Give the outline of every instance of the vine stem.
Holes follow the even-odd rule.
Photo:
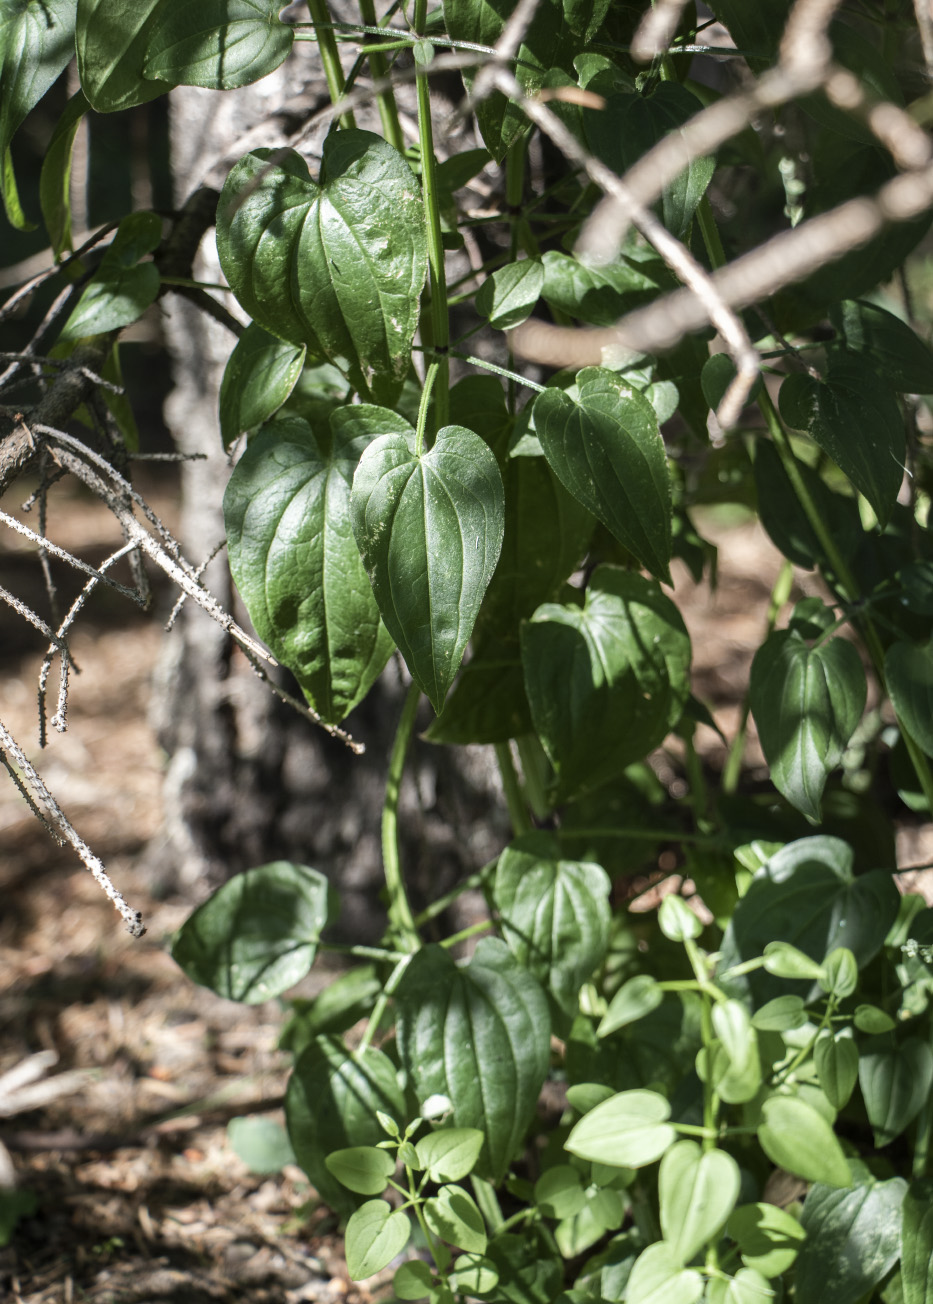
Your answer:
[[[413,952],[420,948],[421,943],[403,881],[398,838],[398,807],[402,775],[407,754],[413,734],[416,715],[421,695],[418,685],[411,683],[397,730],[390,759],[382,818],[382,848],[385,880],[388,897],[388,911],[390,923],[398,933],[401,947]]]
[[[435,403],[436,428],[442,428],[449,423],[449,327],[445,262],[440,223],[440,210],[436,161],[434,151],[429,80],[424,64],[420,60],[420,51],[416,48],[416,80],[421,171],[427,226],[428,255],[430,272],[430,308],[433,343],[438,364],[440,383],[436,388]],[[417,35],[422,36],[426,27],[427,0],[416,0],[413,26]]]
[[[333,104],[337,104],[344,95],[344,76],[330,15],[327,6],[327,0],[308,0],[309,11],[314,25],[330,97]],[[353,110],[347,110],[339,117],[339,123],[342,128],[352,128],[356,125]]]
[[[514,835],[519,836],[530,832],[532,827],[524,801],[509,742],[494,743],[495,752]]]

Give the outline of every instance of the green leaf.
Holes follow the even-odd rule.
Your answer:
[[[821,797],[828,774],[837,766],[864,710],[867,689],[864,670],[855,646],[839,637],[811,648],[794,629],[771,634],[754,656],[750,680],[750,703],[773,783],[792,805],[814,820],[821,819]]]
[[[893,390],[861,359],[832,359],[826,380],[819,380],[800,372],[787,377],[782,384],[779,397],[781,415],[790,426],[807,432],[834,461],[854,485],[868,500],[882,525],[890,518],[903,479],[906,453],[905,429]]]
[[[584,1207],[586,1195],[581,1173],[571,1165],[560,1164],[546,1170],[534,1185],[534,1202],[545,1216],[561,1220],[574,1217]]]
[[[295,1162],[295,1156],[286,1132],[280,1123],[271,1118],[262,1116],[232,1118],[227,1126],[227,1140],[238,1157],[255,1173],[279,1173],[286,1164]]]
[[[855,1304],[885,1277],[897,1260],[900,1246],[901,1208],[908,1185],[901,1178],[882,1182],[870,1181],[847,1191],[835,1190],[821,1184],[815,1185],[807,1195],[801,1221],[808,1238],[798,1258],[796,1273],[796,1299],[799,1304]]]
[[[573,1128],[565,1144],[566,1149],[582,1158],[638,1169],[657,1160],[676,1141],[676,1131],[667,1121],[670,1116],[670,1106],[667,1100],[657,1092],[642,1090],[619,1092],[589,1111]]]
[[[436,1283],[435,1275],[430,1266],[422,1260],[414,1259],[402,1264],[395,1273],[392,1285],[393,1293],[398,1299],[415,1300],[427,1297],[435,1289]]]
[[[43,219],[56,260],[66,250],[72,250],[70,191],[73,143],[82,119],[90,107],[84,93],[79,90],[69,100],[54,130],[46,150],[41,170],[39,192]]]
[[[659,1184],[660,1222],[663,1238],[681,1264],[690,1262],[701,1248],[717,1236],[732,1211],[739,1193],[740,1174],[738,1165],[731,1155],[720,1149],[703,1151],[694,1140],[681,1140],[667,1150],[661,1161],[658,1180]]]
[[[904,1304],[933,1304],[933,1180],[927,1178],[912,1181],[905,1195],[902,1206],[901,1246],[900,1264]]]
[[[895,710],[914,739],[927,755],[933,756],[933,636],[927,644],[923,645],[899,641],[892,643],[885,656],[885,677],[889,694]]]
[[[362,1280],[372,1276],[386,1267],[407,1244],[411,1233],[411,1226],[405,1213],[393,1210],[385,1200],[369,1200],[352,1214],[347,1224],[345,1235],[345,1247],[348,1275],[354,1280]]]
[[[417,1100],[422,1103],[433,1095],[444,1095],[452,1101],[454,1126],[480,1128],[486,1141],[476,1173],[500,1182],[524,1139],[549,1064],[550,1028],[546,999],[537,982],[497,939],[483,938],[467,966],[459,969],[447,952],[433,945],[423,948],[410,963],[397,994],[397,1033],[400,1055]]]
[[[933,1084],[933,1054],[928,1043],[918,1037],[907,1037],[897,1042],[873,1043],[860,1053],[858,1069],[859,1081],[869,1120],[873,1129],[875,1146],[879,1148],[886,1146],[906,1129],[926,1102]]]
[[[122,328],[137,320],[155,300],[159,292],[160,280],[158,269],[153,262],[141,264],[139,260],[158,246],[162,235],[162,220],[153,212],[137,212],[129,215],[121,221],[110,246],[102,257],[98,270],[83,292],[61,331],[59,341],[69,341]]]
[[[761,955],[767,946],[769,957],[782,954],[770,945],[781,941],[800,949],[817,968],[818,973],[827,954],[837,946],[846,946],[853,951],[860,969],[876,954],[897,914],[900,897],[889,873],[880,870],[853,876],[853,851],[839,839],[820,836],[794,841],[768,858],[737,906],[722,943],[719,972]],[[738,995],[750,994],[756,1006],[788,992],[788,982],[761,970],[728,980],[728,990]],[[803,973],[790,990],[807,999],[820,993]]]
[[[613,371],[590,367],[579,372],[574,390],[547,389],[534,400],[535,427],[548,461],[566,488],[651,572],[668,581],[671,550],[671,485],[664,444],[659,432],[656,414],[649,401]]]
[[[794,1217],[783,1209],[772,1204],[758,1203],[739,1207],[730,1215],[727,1225],[727,1233],[738,1245],[743,1263],[768,1278],[780,1277],[793,1265],[807,1234]]]
[[[294,36],[293,28],[278,19],[281,6],[276,0],[201,0],[195,5],[189,0],[161,0],[154,24],[148,34],[142,72],[147,79],[219,90],[231,89],[251,84],[275,70],[290,53]]]
[[[468,1252],[484,1255],[487,1245],[487,1237],[482,1216],[474,1200],[459,1186],[446,1185],[441,1188],[437,1196],[427,1200],[424,1205],[424,1216],[430,1230],[441,1239]]]
[[[814,1049],[814,1060],[821,1088],[834,1109],[841,1111],[849,1101],[859,1076],[859,1052],[852,1035],[852,1029],[847,1027],[833,1031],[826,1029],[818,1036]]]
[[[707,1304],[768,1304],[777,1297],[777,1293],[769,1284],[767,1278],[754,1269],[746,1267],[739,1269],[733,1278],[726,1280],[720,1277],[711,1279],[707,1291],[706,1297]]]
[[[830,319],[850,352],[863,356],[868,364],[897,391],[922,394],[933,392],[933,350],[902,320],[874,303],[858,300],[845,300],[829,311]]]
[[[172,956],[189,978],[228,999],[256,1005],[275,998],[306,976],[314,961],[320,934],[328,919],[328,882],[317,870],[281,860],[238,874],[213,893],[182,925],[172,947]]]
[[[539,259],[527,259],[509,264],[493,273],[483,284],[476,296],[475,305],[478,312],[489,320],[489,325],[496,329],[508,330],[525,321],[536,305],[544,282],[544,271]]]
[[[629,246],[611,264],[594,263],[553,250],[546,251],[541,260],[545,278],[540,294],[550,306],[593,326],[613,326],[625,312],[647,303],[656,297],[660,288],[670,284],[665,266],[651,252]]]
[[[830,1125],[815,1109],[800,1098],[789,1096],[773,1096],[765,1101],[757,1134],[759,1142],[766,1155],[778,1166],[810,1182],[822,1182],[829,1186],[848,1188],[852,1183],[848,1162]]]
[[[9,148],[12,137],[29,112],[43,97],[70,61],[74,48],[75,0],[43,0],[42,4],[26,3],[21,0],[0,0],[0,156],[4,161],[0,182],[7,217],[11,224],[21,230],[32,229],[20,206]],[[49,148],[56,144],[54,135]]]
[[[621,1226],[625,1216],[625,1206],[618,1191],[606,1188],[599,1188],[594,1185],[586,1191],[582,1207],[576,1214],[561,1221],[554,1229],[554,1239],[564,1258],[574,1258],[603,1238],[607,1231],[617,1230]],[[565,1300],[565,1304],[586,1304],[585,1297],[577,1301]]]
[[[556,837],[537,831],[514,841],[500,856],[493,887],[493,899],[500,915],[503,938],[520,963],[550,992],[561,1009],[572,1016],[578,1011],[580,989],[602,962],[608,946],[611,920],[609,901],[611,883],[602,866],[562,859]]]
[[[702,931],[703,925],[697,916],[679,895],[672,893],[664,898],[658,913],[659,926],[663,934],[671,941],[682,942],[686,939],[699,937]]]
[[[536,731],[556,771],[560,796],[596,785],[616,775],[657,746],[679,719],[689,692],[690,640],[678,610],[654,582],[612,566],[599,566],[589,580],[585,606],[548,604],[541,606],[521,629],[521,646],[526,688]]]
[[[637,1021],[649,1014],[662,1003],[664,994],[656,980],[649,974],[637,974],[625,982],[614,995],[597,1029],[597,1036],[604,1037],[619,1029]]]
[[[455,744],[504,742],[532,731],[530,713],[525,693],[523,670],[517,648],[512,652],[505,646],[484,644],[463,668],[439,715],[423,736],[429,742]]]
[[[228,447],[240,434],[259,426],[273,416],[291,394],[302,370],[306,349],[304,345],[293,345],[277,339],[255,323],[251,323],[237,343],[226,365],[221,383],[219,401],[220,423],[224,446]]]
[[[807,1021],[805,1005],[801,997],[796,995],[787,995],[773,998],[753,1013],[751,1023],[757,1030],[777,1032],[791,1031],[804,1025]]]
[[[0,1248],[8,1245],[19,1218],[32,1216],[40,1206],[35,1191],[0,1188]]]
[[[823,966],[815,961],[808,955],[789,943],[774,941],[767,944],[764,951],[764,971],[781,978],[796,979],[812,979],[818,982],[824,977]]]
[[[218,205],[217,238],[221,266],[236,297],[252,318],[273,334],[293,344],[307,344],[309,356],[340,362],[363,397],[391,405],[399,396],[408,370],[427,263],[425,223],[420,191],[406,162],[390,145],[371,133],[352,129],[330,134],[325,140],[319,182],[313,180],[303,159],[295,152],[257,150],[240,161],[229,174]]]
[[[611,95],[602,111],[584,114],[586,137],[591,150],[613,171],[621,176],[661,139],[675,133],[704,106],[686,87],[675,81],[661,81],[650,94],[632,93]],[[715,159],[702,156],[690,159],[682,173],[663,190],[660,207],[663,224],[677,237],[684,235],[713,176]]]
[[[324,1162],[331,1173],[340,1183],[356,1193],[367,1195],[379,1195],[384,1191],[395,1170],[395,1158],[386,1151],[372,1146],[357,1146],[334,1151],[327,1155]]]
[[[672,1248],[664,1242],[660,1241],[647,1247],[636,1260],[629,1276],[625,1294],[626,1304],[696,1304],[703,1292],[703,1276],[691,1269],[685,1269]]]
[[[462,1254],[455,1260],[450,1280],[452,1288],[459,1294],[471,1297],[487,1295],[494,1290],[499,1280],[498,1270],[491,1260],[485,1257],[472,1254]]]
[[[354,478],[350,509],[353,531],[384,620],[416,681],[438,712],[458,669],[503,543],[504,492],[495,457],[480,437],[463,427],[448,426],[439,431],[431,451],[418,455],[414,432],[385,434],[366,449]]]
[[[368,1048],[364,1055],[352,1055],[340,1039],[324,1036],[314,1039],[297,1060],[287,1088],[285,1107],[289,1136],[297,1158],[319,1195],[338,1212],[354,1208],[356,1202],[332,1175],[325,1163],[326,1154],[336,1150],[362,1146],[375,1146],[386,1137],[377,1115],[379,1111],[397,1121],[405,1120],[405,1105],[394,1066],[384,1053]]]
[[[802,508],[778,453],[770,442],[760,438],[755,445],[754,477],[761,523],[780,552],[797,565],[811,569],[818,565],[831,571],[822,546]],[[863,536],[856,500],[830,491],[818,473],[803,463],[798,463],[798,472],[844,559],[850,560]]]
[[[163,0],[78,0],[75,33],[78,70],[82,88],[92,107],[99,112],[113,112],[144,103],[168,92],[169,83],[145,79],[143,72],[143,62],[150,37],[158,17]]]
[[[384,667],[392,649],[392,639],[382,623],[350,526],[350,489],[357,462],[375,434],[391,429],[408,428],[402,418],[383,409],[363,405],[342,407],[330,415],[330,431],[316,434],[298,417],[278,418],[255,437],[235,468],[223,499],[231,571],[258,634],[266,641],[277,658],[295,674],[309,702],[325,721],[337,724],[364,698]]]
[[[436,1183],[460,1181],[471,1173],[479,1157],[482,1148],[484,1137],[482,1132],[473,1128],[448,1128],[430,1134],[417,1143],[416,1150],[421,1165],[426,1170],[431,1181]]]
[[[842,1000],[853,994],[856,988],[858,979],[858,966],[854,955],[848,948],[838,947],[828,954],[823,965],[824,974],[820,981],[825,991],[834,995],[837,999]]]
[[[858,1006],[854,1013],[854,1024],[856,1029],[868,1035],[878,1035],[895,1030],[896,1022],[884,1011],[875,1006],[864,1004]]]

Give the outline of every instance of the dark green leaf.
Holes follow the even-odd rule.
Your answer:
[[[296,345],[307,344],[310,356],[343,362],[360,394],[388,404],[397,400],[410,364],[411,343],[418,321],[419,297],[426,273],[427,251],[423,208],[418,186],[406,162],[390,145],[371,133],[353,129],[329,134],[324,143],[319,183],[314,181],[298,153],[258,150],[242,159],[228,176],[218,208],[217,234],[220,262],[236,297],[251,316],[274,335]]]
[[[19,1218],[29,1217],[36,1213],[40,1203],[34,1191],[0,1188],[0,1248],[8,1245]]]
[[[810,648],[795,629],[771,634],[757,652],[752,665],[749,689],[751,708],[774,785],[801,812],[817,821],[821,815],[820,801],[828,774],[838,765],[864,710],[867,690],[864,670],[855,646],[839,637]]]
[[[317,437],[300,418],[287,417],[272,423],[253,439],[231,476],[223,501],[231,570],[256,629],[278,658],[294,672],[314,709],[329,723],[338,723],[364,697],[384,667],[392,648],[391,638],[383,625],[349,525],[350,487],[358,459],[375,434],[407,426],[403,419],[383,409],[361,405],[342,408],[332,414],[330,435]]]
[[[801,1222],[808,1236],[797,1261],[796,1298],[799,1304],[855,1304],[883,1279],[897,1260],[900,1246],[901,1208],[907,1186],[901,1178],[883,1182],[869,1181],[844,1192],[817,1183],[807,1194]]]
[[[296,999],[290,1002],[292,1013],[280,1036],[279,1045],[297,1057],[315,1036],[326,1033],[342,1033],[369,1014],[382,990],[382,984],[372,963],[358,966],[332,978],[326,987],[314,999]]]
[[[882,525],[886,523],[893,509],[904,475],[906,448],[905,430],[894,392],[876,373],[861,360],[843,358],[832,361],[826,380],[818,380],[801,372],[788,376],[782,384],[779,397],[781,415],[790,426],[805,431],[832,458],[853,484],[868,500]]]
[[[859,1082],[869,1121],[873,1127],[875,1145],[879,1148],[886,1146],[906,1129],[927,1101],[933,1081],[933,1054],[928,1043],[918,1037],[908,1037],[896,1042],[887,1037],[884,1042],[874,1041],[861,1051],[858,1068]]]
[[[291,52],[294,30],[277,18],[282,5],[275,0],[201,0],[195,5],[189,0],[161,0],[154,23],[147,36],[143,72],[147,79],[219,90],[240,87],[254,82],[274,71]]]
[[[286,1164],[295,1163],[295,1156],[286,1132],[280,1123],[266,1116],[233,1117],[227,1126],[227,1139],[234,1152],[253,1172],[264,1174],[279,1173]]]
[[[477,1172],[500,1182],[525,1136],[549,1062],[550,1024],[545,997],[535,979],[517,963],[503,943],[494,939],[482,939],[468,965],[459,969],[446,950],[428,945],[413,958],[397,994],[397,1034],[401,1059],[419,1103],[439,1093],[452,1101],[454,1125],[482,1129],[486,1142]]]
[[[902,1206],[901,1247],[901,1275],[904,1304],[933,1304],[933,1180],[928,1178],[912,1181],[906,1193]]]
[[[163,0],[78,0],[75,35],[78,67],[82,88],[92,107],[99,112],[112,112],[144,103],[166,93],[171,88],[167,82],[147,80],[143,74],[143,62],[151,33],[157,21]]]
[[[827,568],[824,552],[802,508],[774,446],[766,440],[760,438],[755,445],[754,476],[761,522],[776,547],[795,564],[811,570],[818,565]],[[857,504],[853,499],[831,492],[816,472],[800,462],[797,470],[844,559],[851,559],[863,535]]]
[[[771,1204],[760,1203],[741,1206],[734,1211],[727,1223],[727,1234],[737,1242],[743,1263],[770,1278],[781,1276],[791,1267],[798,1254],[806,1235],[798,1220],[785,1210]]]
[[[366,1202],[350,1216],[345,1233],[345,1247],[348,1275],[354,1280],[363,1280],[382,1270],[402,1251],[411,1236],[411,1225],[405,1213],[393,1209],[386,1201],[379,1199]]]
[[[520,963],[536,977],[566,1013],[574,1016],[579,1008],[579,988],[588,981],[605,956],[610,931],[609,878],[601,865],[561,859],[558,841],[548,833],[536,832],[514,841],[500,856],[493,887],[493,898],[500,915],[503,938]]]
[[[885,655],[885,676],[889,694],[895,709],[913,738],[927,754],[933,756],[933,637],[927,644],[921,645],[899,641],[892,644]]]
[[[40,176],[40,203],[51,246],[56,258],[72,248],[70,189],[73,145],[76,133],[90,105],[80,89],[69,100],[57,124],[47,147]]]
[[[160,285],[159,271],[154,263],[139,263],[140,259],[159,245],[162,233],[162,221],[153,212],[137,212],[121,220],[112,243],[104,255],[95,275],[85,289],[61,331],[60,341],[68,341],[121,328],[137,320],[156,299]]]
[[[481,436],[492,450],[501,466],[506,462],[510,437],[515,419],[507,407],[505,392],[497,376],[487,375],[469,375],[452,387],[449,397],[450,424],[464,426]]]
[[[933,392],[933,350],[902,320],[875,304],[864,301],[846,300],[830,311],[830,317],[849,351],[863,356],[870,367],[898,391],[922,394]]]
[[[251,323],[240,338],[227,363],[221,383],[219,401],[220,423],[224,446],[228,447],[239,435],[260,425],[274,415],[291,394],[301,372],[306,350],[304,345],[294,345],[281,341],[255,323]]]
[[[503,742],[532,731],[531,717],[525,692],[523,668],[516,648],[491,649],[485,645],[462,670],[439,715],[423,736],[433,743],[458,744]]]
[[[688,694],[689,638],[678,611],[654,582],[614,567],[602,566],[594,572],[586,593],[586,606],[546,604],[522,627],[521,640],[526,687],[535,728],[556,770],[561,794],[596,784],[617,774],[660,743],[679,718]]]
[[[540,293],[548,304],[589,324],[597,326],[611,326],[627,311],[652,299],[662,284],[667,284],[664,265],[655,257],[645,252],[627,248],[617,260],[608,264],[591,264],[557,251],[548,251],[543,255],[544,282]]]
[[[737,374],[735,363],[731,356],[725,353],[717,353],[709,357],[702,369],[700,380],[703,393],[709,407],[714,410],[718,408],[729,387]],[[763,378],[759,374],[749,395],[748,402],[753,402],[762,388]]]
[[[671,485],[665,449],[655,413],[649,402],[615,373],[603,368],[586,368],[578,373],[575,390],[546,389],[534,402],[535,426],[547,459],[562,483],[645,567],[662,579],[668,579],[671,550]]]
[[[302,1053],[289,1080],[285,1106],[288,1131],[298,1161],[321,1196],[338,1211],[355,1207],[355,1202],[329,1172],[324,1157],[335,1150],[359,1146],[374,1146],[386,1136],[376,1116],[378,1110],[399,1122],[405,1122],[405,1104],[392,1063],[381,1051],[369,1049],[362,1055],[352,1055],[337,1038],[319,1037]]]
[[[537,303],[544,282],[544,272],[540,260],[528,259],[508,264],[497,271],[484,282],[475,299],[477,311],[489,319],[490,325],[496,329],[507,330],[518,325],[528,317]]]
[[[212,894],[184,923],[176,936],[171,955],[190,979],[229,999],[255,1005],[272,999],[305,977],[313,964],[320,935],[328,916],[328,884],[324,876],[314,869],[279,860],[237,875]]]
[[[792,1096],[771,1096],[764,1103],[757,1132],[759,1142],[766,1155],[778,1166],[808,1181],[824,1183],[832,1187],[848,1188],[852,1183],[848,1162],[830,1125],[823,1116],[801,1098]]]
[[[415,680],[438,712],[457,672],[503,543],[504,491],[495,458],[481,438],[465,428],[449,426],[439,431],[431,451],[418,455],[414,432],[383,435],[365,450],[354,479],[351,503],[352,528],[381,612]]]

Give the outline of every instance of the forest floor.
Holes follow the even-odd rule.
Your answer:
[[[5,643],[0,650],[0,717],[23,743],[75,825],[104,861],[116,885],[147,920],[147,936],[134,942],[71,849],[60,850],[34,820],[10,782],[0,784],[0,1075],[31,1053],[46,1051],[58,1057],[48,1080],[61,1073],[62,1094],[14,1118],[0,1091],[0,1138],[13,1156],[19,1188],[35,1196],[35,1211],[22,1219],[0,1256],[0,1297],[21,1304],[156,1304],[366,1302],[372,1291],[349,1283],[334,1220],[316,1203],[302,1171],[292,1164],[273,1176],[252,1173],[230,1148],[225,1127],[231,1118],[258,1113],[278,1120],[290,1061],[277,1047],[282,1015],[276,1004],[249,1008],[226,1002],[187,981],[169,956],[168,942],[194,903],[152,894],[143,853],[160,832],[162,757],[146,717],[150,683],[164,635],[157,624],[110,607],[79,625],[72,649],[82,672],[72,687],[68,732],[40,753],[35,745],[37,656],[33,646]],[[695,643],[695,692],[710,705],[728,735],[738,720],[752,652],[761,640],[763,612],[781,560],[756,524],[707,527],[722,545],[717,591],[678,576],[677,595]],[[56,517],[60,543],[103,550],[107,541],[97,537],[104,514],[77,497]],[[933,861],[933,826],[904,829],[899,848],[905,864]],[[29,546],[15,536],[0,564],[7,583],[27,575]],[[721,763],[721,744],[710,730],[700,729],[697,743],[713,769]],[[800,574],[795,596],[816,591],[814,577]],[[752,770],[762,762],[752,735],[746,759]]]

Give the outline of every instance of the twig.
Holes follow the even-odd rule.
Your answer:
[[[0,521],[60,559],[86,574],[96,577],[140,605],[144,605],[141,601],[137,592],[119,583],[50,540],[30,529],[14,517],[0,510]]]
[[[631,44],[630,53],[636,62],[649,63],[655,58],[665,53],[673,38],[687,0],[654,0],[653,7],[646,11],[636,31]]]

